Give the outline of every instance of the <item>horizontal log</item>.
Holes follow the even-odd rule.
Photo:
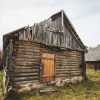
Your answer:
[[[36,50],[40,49],[40,46],[39,46],[35,44],[36,45],[19,45],[18,48],[22,48],[27,49],[27,48],[31,49],[35,49]]]
[[[66,74],[64,75],[69,74],[76,74],[80,73],[81,75],[81,71],[56,71],[56,74]]]
[[[27,81],[34,80],[38,80],[40,78],[37,76],[33,76],[35,77],[14,77],[13,80],[14,82],[19,81],[17,82],[22,81]]]
[[[64,54],[68,54],[69,51],[70,55],[72,53],[76,53],[74,54],[78,53],[76,54],[82,54],[81,51],[77,51],[73,50],[74,51],[70,50],[65,50],[67,51],[60,51],[60,53],[63,52]],[[58,54],[59,54],[59,53],[58,52]]]
[[[83,55],[80,53],[76,53],[78,52],[72,53],[70,52],[65,55],[71,55],[71,56],[75,55],[79,56]]]
[[[75,61],[71,62],[73,61],[56,61],[56,65],[75,65],[73,64],[77,65],[75,64],[80,65],[82,63],[79,61],[75,62],[77,61],[73,62]]]
[[[32,65],[27,65],[29,66],[25,65],[15,66],[14,69],[21,69],[19,68],[26,69],[36,69],[40,67],[41,66],[39,66],[36,64]]]
[[[81,62],[70,62],[66,63],[60,62],[56,62],[56,66],[59,65],[59,66],[62,65],[68,66],[73,65],[74,67],[74,65],[78,66],[81,65]]]
[[[82,61],[82,58],[77,59],[77,58],[72,59],[74,58],[57,58],[56,61],[59,62],[60,61],[64,62],[68,62],[72,61],[70,62],[77,61]]]
[[[79,76],[83,74],[79,73],[76,73],[78,74],[56,74],[56,77],[65,77],[70,78],[74,76]]]
[[[56,69],[56,73],[58,71],[81,71],[81,69],[77,69],[65,68],[67,69],[63,68],[65,69]]]
[[[56,75],[56,78],[61,78],[59,77],[63,78],[67,78],[65,77],[70,78],[76,76],[80,76],[82,74],[78,74],[76,75],[68,75],[70,76],[64,75]]]
[[[26,47],[28,48],[18,48],[19,51],[32,51],[32,53],[34,48],[30,48]]]
[[[11,74],[15,77],[26,77],[33,76],[31,77],[38,76],[39,76],[39,73],[18,73],[20,74],[13,73],[15,74]]]
[[[76,59],[74,58],[78,59],[81,59],[81,57],[79,56],[74,57],[68,56],[64,55],[66,56],[56,56],[56,59],[62,59],[60,58],[67,59]]]
[[[31,56],[27,55],[17,55],[16,58],[18,57],[19,58],[34,58],[34,55],[29,55]],[[35,55],[35,58],[40,58],[40,56]]]
[[[72,71],[70,70],[75,71],[73,70],[77,71],[80,71],[81,69],[74,67],[72,68],[56,68],[56,71]]]
[[[63,66],[59,65],[56,65],[56,68],[59,69],[73,69],[71,68],[76,69],[80,69],[80,66],[72,65],[61,65]]]
[[[22,54],[18,53],[20,54],[17,53],[16,57],[20,57],[18,58],[23,57],[27,58],[28,56],[32,58],[37,58],[41,56],[38,52],[38,54],[32,53],[34,54]]]
[[[79,60],[83,59],[80,57],[56,57],[57,60],[62,60],[62,58],[66,60],[72,59],[75,60],[75,59]]]
[[[18,69],[17,71],[17,69],[12,72],[17,73],[32,73],[39,72],[39,69],[25,69],[27,70],[23,69],[25,70],[21,69],[23,70],[19,69],[21,70]]]
[[[34,76],[34,75],[38,76],[40,74],[38,73],[18,73],[20,74],[13,73],[15,74],[11,74],[16,77],[26,76],[26,77],[30,76]]]
[[[77,51],[73,50],[74,51],[68,51],[71,53],[76,53],[74,54],[78,53],[76,54],[81,54],[81,51]],[[66,53],[66,51],[63,52]]]
[[[35,62],[31,63],[27,63],[26,61],[26,63],[22,63],[18,64],[20,63],[15,63],[16,66],[40,66],[40,64]]]
[[[67,76],[71,76],[78,75],[82,75],[82,73],[78,73],[80,72],[76,73],[56,73],[56,76],[62,76],[60,75]]]
[[[80,58],[72,57],[57,57],[56,60],[63,60],[61,59],[68,60],[81,60],[83,58],[79,57]]]
[[[26,51],[27,52],[40,52],[41,49],[37,49],[37,51],[34,49],[26,49],[26,50],[22,48],[18,48],[19,51],[22,52]]]
[[[37,64],[39,61],[38,62],[36,61],[38,60],[32,60],[34,61],[30,60],[16,60],[15,63],[18,64],[24,64],[22,65],[29,64],[35,64],[33,63],[37,62]]]
[[[34,67],[15,67],[12,69],[17,70],[32,70],[30,69],[34,70],[39,69],[39,66],[34,66],[36,67],[32,66]]]
[[[36,52],[32,51],[33,52],[28,52],[24,50],[22,51],[18,51],[17,54],[26,55],[40,55],[40,52]]]
[[[65,55],[69,57],[78,56],[80,56],[81,58],[82,54],[76,53],[70,53],[70,51],[68,51],[65,53],[62,52],[63,55],[61,56],[65,56]],[[61,55],[59,54],[58,54],[59,56]]]
[[[66,68],[70,69],[73,68],[77,69],[81,66],[69,65],[56,65],[56,68],[59,69],[64,69],[62,68],[66,69],[64,68],[68,69]]]
[[[28,61],[29,62],[21,61],[16,61],[15,64],[18,65],[33,65],[35,63]]]
[[[71,53],[71,51],[67,51],[63,52],[62,50],[62,52],[60,51],[56,54],[59,55],[62,53],[63,55],[61,56],[65,55],[70,56],[77,55],[81,56],[83,54],[79,53],[75,52],[76,53]]]
[[[81,76],[83,74],[81,73],[73,73],[70,75],[75,76]]]
[[[40,49],[37,48],[35,51],[35,48],[31,49],[28,47],[26,48],[18,48],[18,53],[27,52],[32,53],[40,53]],[[30,51],[31,52],[29,52],[29,51]]]
[[[64,64],[67,66],[79,66],[81,64],[79,63],[71,63],[69,62]],[[64,63],[58,62],[56,62],[56,66],[59,66],[63,64]]]
[[[34,49],[33,45],[26,46],[22,45],[19,45],[18,48],[23,49],[32,49],[33,50]]]
[[[81,62],[83,61],[77,60],[56,60],[56,63],[69,63],[67,64],[75,62],[76,63]]]
[[[63,54],[63,53],[57,54],[57,56],[61,56],[61,57],[81,57],[81,55],[77,55],[77,54],[71,54],[69,53],[69,54]],[[62,55],[59,55],[62,54]]]
[[[17,60],[19,62],[23,61],[24,62],[29,62],[27,61],[32,62],[39,62],[41,60],[34,57],[35,58],[21,58],[19,57],[18,59],[18,57],[15,59],[17,63]]]
[[[59,77],[66,78],[67,76],[67,78],[72,76],[68,75],[56,75],[56,78],[61,78]]]
[[[13,86],[15,83],[15,85],[19,85],[28,84],[29,82],[29,84],[33,83],[37,83],[39,81],[36,79],[32,80],[28,80],[26,81],[14,82]],[[11,84],[11,83],[10,82],[10,84]]]
[[[68,66],[73,65],[73,66],[76,65],[77,66],[78,64],[78,66],[82,64],[81,62],[66,62],[68,63],[64,62],[66,63],[62,62],[56,62],[56,65],[62,65],[62,64],[67,66],[68,64]]]
[[[81,55],[83,53],[76,51],[72,50],[74,51],[70,51],[70,54],[77,54]]]
[[[63,55],[63,54],[62,52],[60,56],[60,54],[55,56],[58,58],[81,58],[81,56],[75,55],[71,56],[73,55]]]

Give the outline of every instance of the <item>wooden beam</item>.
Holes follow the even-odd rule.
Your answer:
[[[62,32],[64,32],[64,11],[62,9],[61,14],[61,18],[62,28]]]

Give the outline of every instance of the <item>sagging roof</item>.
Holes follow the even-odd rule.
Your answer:
[[[100,46],[98,46],[94,48],[90,48],[88,49],[88,53],[86,53],[85,57],[85,61],[89,62],[94,61],[100,61]]]
[[[48,19],[46,20],[52,19],[53,20],[57,18],[59,16],[60,16],[64,19],[61,19],[66,21],[64,22],[66,22],[68,27],[71,31],[72,36],[73,36],[82,48],[86,51],[87,51],[83,43],[77,33],[75,29],[70,21],[64,11],[65,10],[61,10],[61,11],[53,15]],[[23,27],[19,29],[9,33],[8,32],[5,36],[4,34],[4,38],[12,37],[10,36],[13,35],[17,33],[18,31],[23,30],[29,28],[29,26],[24,26],[26,27]],[[63,15],[63,16],[62,17],[62,15]],[[41,23],[41,22],[40,21],[40,23]],[[39,24],[39,23],[38,22],[38,24]]]

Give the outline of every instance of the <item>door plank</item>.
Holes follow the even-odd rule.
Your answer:
[[[43,53],[42,56],[42,62],[43,66],[42,73],[42,78],[43,82],[50,81],[52,81],[54,77],[54,54],[47,53]]]

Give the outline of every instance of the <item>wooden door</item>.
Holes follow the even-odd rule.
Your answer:
[[[41,70],[42,78],[41,76],[42,82],[44,82],[53,81],[54,79],[54,54],[46,53],[42,53],[42,72]]]

